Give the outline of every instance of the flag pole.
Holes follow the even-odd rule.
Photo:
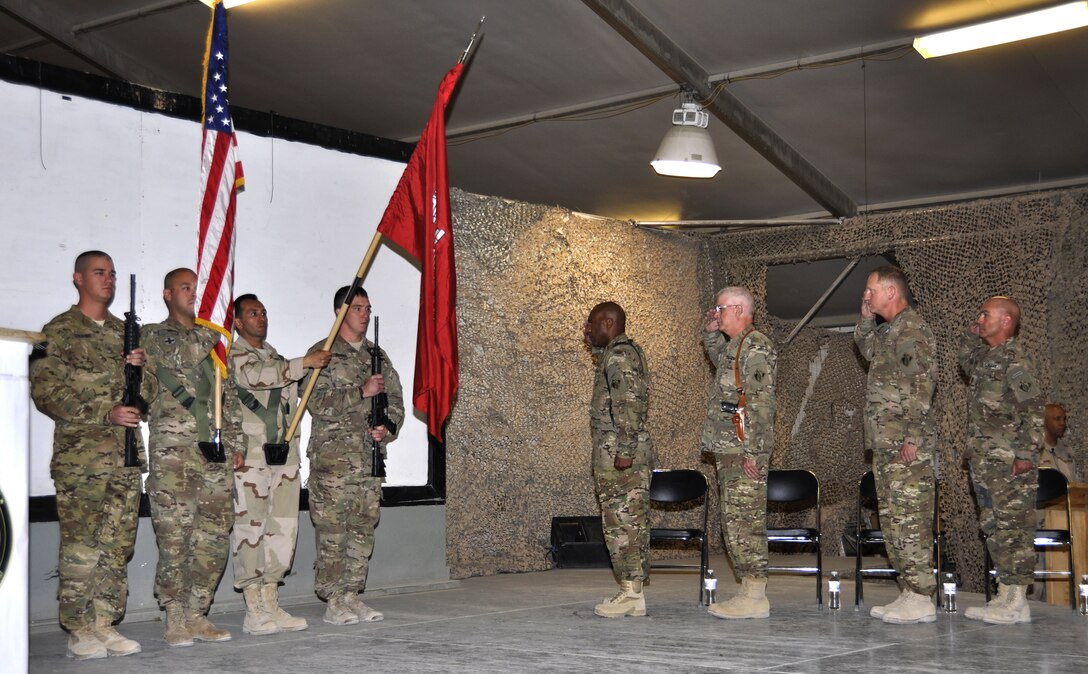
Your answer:
[[[375,232],[374,236],[347,294],[343,302],[338,309],[333,325],[322,349],[326,351],[330,350],[343,322],[356,290],[361,286],[380,244],[381,236],[380,232]],[[290,443],[299,425],[320,373],[323,368],[318,367],[313,369],[286,433],[284,443]]]
[[[486,18],[486,15],[482,16],[478,25],[471,37],[468,44],[457,63],[462,65],[466,60],[473,45]]]

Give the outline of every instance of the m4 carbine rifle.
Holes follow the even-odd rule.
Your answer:
[[[372,407],[368,417],[368,424],[369,428],[384,426],[389,433],[396,434],[397,426],[387,415],[388,405],[388,395],[384,391],[372,397]],[[372,476],[384,478],[387,474],[380,441],[372,440]],[[372,358],[372,375],[382,375],[382,355],[379,345],[379,323],[378,318],[374,316],[375,330],[374,348],[370,351]]]
[[[142,367],[135,366],[126,362],[124,367],[125,385],[122,400],[123,405],[137,408],[141,415],[146,414],[149,406],[140,393],[142,382]],[[135,309],[136,278],[133,273],[130,277],[130,309],[125,314],[124,337],[124,355],[126,356],[139,347],[139,339],[140,329]],[[140,465],[140,458],[137,443],[137,437],[138,429],[125,428],[124,457],[124,467],[135,467]]]

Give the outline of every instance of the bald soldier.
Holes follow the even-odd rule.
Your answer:
[[[626,315],[623,309],[615,302],[604,302],[593,307],[583,327],[584,340],[591,349],[597,361],[590,407],[590,426],[592,442],[592,463],[597,495],[601,508],[604,534],[614,573],[622,588],[614,596],[595,606],[595,614],[604,617],[645,616],[646,608],[643,585],[649,575],[649,488],[653,459],[652,443],[646,426],[649,390],[649,374],[642,349],[625,334]]]
[[[966,617],[996,624],[1030,623],[1030,610],[1026,600],[1026,589],[1034,580],[1035,553],[1033,536],[1036,525],[1035,505],[1037,486],[1037,470],[1035,462],[1043,445],[1043,398],[1038,382],[1036,361],[1017,339],[1021,313],[1018,304],[1010,298],[997,296],[985,301],[978,317],[961,336],[959,358],[961,367],[968,378],[968,465],[980,514],[980,526],[997,573],[998,593],[985,607],[968,607]]]
[[[1074,480],[1076,474],[1073,449],[1061,442],[1067,431],[1066,410],[1062,405],[1057,403],[1047,403],[1045,407],[1044,420],[1044,446],[1039,459],[1039,467],[1048,467],[1057,469],[1070,481]]]
[[[160,388],[150,414],[148,495],[159,554],[154,589],[166,617],[164,637],[168,645],[178,647],[192,646],[195,641],[218,642],[231,640],[231,633],[212,624],[206,617],[229,554],[229,532],[233,522],[231,465],[209,461],[197,444],[213,440],[216,373],[210,351],[221,338],[218,332],[195,323],[196,275],[191,269],[177,268],[165,275],[162,295],[169,315],[165,321],[144,327],[142,341],[148,353],[148,367],[159,380]]]
[[[137,528],[143,454],[140,446],[141,467],[124,467],[125,429],[137,429],[141,419],[140,409],[120,403],[124,394],[124,365],[144,366],[146,358],[142,348],[123,356],[124,323],[107,311],[115,296],[116,275],[111,257],[102,251],[86,251],[76,258],[72,280],[78,292],[78,303],[43,326],[47,344],[44,357],[33,359],[29,371],[35,407],[55,422],[50,470],[56,491],[56,503],[60,535],[58,574],[59,623],[69,634],[67,655],[80,660],[139,653],[140,644],[119,634],[113,626],[125,613],[127,594],[127,563],[133,552]],[[141,395],[151,401],[158,382],[144,370]]]
[[[881,526],[889,559],[897,574],[901,595],[889,605],[872,607],[870,615],[892,624],[928,623],[937,620],[932,598],[937,586],[933,572],[932,520],[935,494],[934,479],[935,427],[930,415],[937,377],[935,338],[929,326],[909,304],[909,293],[902,269],[889,265],[876,268],[868,277],[861,304],[861,318],[853,333],[861,355],[869,362],[865,415],[865,442],[871,452]],[[877,326],[877,315],[887,322]]]
[[[739,593],[727,600],[707,607],[710,614],[723,619],[756,619],[769,617],[769,602],[766,597],[768,557],[766,527],[767,473],[774,440],[776,353],[773,341],[753,326],[754,297],[746,288],[734,286],[722,289],[704,318],[703,345],[715,368],[714,386],[702,435],[702,450],[714,455],[719,490],[722,530],[726,549],[741,584]]]

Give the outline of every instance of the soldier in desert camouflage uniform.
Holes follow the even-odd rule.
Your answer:
[[[371,375],[373,343],[365,339],[372,305],[364,289],[359,288],[351,299],[346,315],[331,348],[331,359],[327,367],[320,372],[307,408],[313,418],[311,434],[308,445],[310,513],[317,537],[316,593],[329,602],[323,620],[336,626],[383,619],[384,615],[363,603],[359,594],[364,589],[374,544],[374,531],[380,516],[381,478],[372,477],[371,441],[383,442],[383,449],[396,438],[395,430],[383,425],[367,428],[367,415],[371,409],[373,397],[385,391],[388,398],[388,417],[399,430],[404,418],[404,404],[399,376],[383,350],[383,375]],[[334,310],[340,307],[351,288],[343,287],[334,296]],[[323,340],[309,349],[309,355],[321,351]]]
[[[936,385],[936,356],[934,335],[926,323],[909,304],[909,294],[904,273],[897,267],[889,265],[875,269],[868,277],[861,305],[861,318],[853,334],[860,353],[869,363],[865,416],[865,439],[872,456],[880,519],[889,559],[896,572],[902,593],[889,605],[872,607],[870,614],[892,624],[928,623],[937,620],[932,598],[936,588],[933,567],[932,522],[934,503],[934,463],[935,431],[929,415]],[[877,327],[876,315],[888,321]]]
[[[154,590],[166,614],[165,639],[170,646],[191,646],[194,640],[219,642],[231,639],[230,633],[213,625],[206,617],[229,553],[229,531],[234,519],[231,507],[231,473],[229,464],[207,461],[197,443],[211,441],[214,430],[214,379],[217,375],[210,353],[220,336],[214,330],[195,324],[196,274],[182,267],[165,275],[163,296],[169,315],[166,321],[144,327],[142,342],[148,353],[148,367],[158,379],[161,387],[151,410],[149,446],[150,472],[147,485],[159,556]]]
[[[705,315],[703,338],[705,350],[716,368],[714,390],[710,400],[701,441],[703,451],[714,454],[719,490],[723,538],[735,571],[742,584],[740,592],[729,600],[713,604],[708,608],[709,614],[726,619],[769,618],[769,603],[766,596],[768,558],[766,528],[767,474],[774,439],[776,353],[773,341],[753,327],[754,298],[746,288],[726,287],[717,294],[715,305]],[[739,432],[733,414],[722,409],[722,403],[740,404],[737,375],[745,397],[745,408]]]
[[[59,623],[70,632],[67,655],[80,659],[125,655],[141,651],[139,643],[121,636],[112,626],[124,615],[127,595],[127,562],[133,551],[137,527],[141,467],[124,468],[124,429],[139,427],[140,415],[138,408],[122,405],[125,362],[142,367],[146,358],[141,348],[123,357],[124,323],[107,311],[114,297],[116,275],[111,257],[100,251],[88,251],[77,257],[72,279],[79,293],[78,303],[46,324],[43,331],[48,341],[45,356],[31,362],[32,397],[38,409],[55,421],[51,473],[55,486],[60,537],[59,560]],[[142,396],[151,401],[157,385],[155,379],[144,372]]]
[[[1038,384],[1036,361],[1017,339],[1020,321],[1020,308],[1015,301],[1006,297],[994,297],[984,302],[979,316],[961,337],[959,356],[961,367],[968,377],[968,463],[980,514],[980,526],[996,570],[999,587],[997,596],[984,607],[970,607],[966,617],[996,624],[1030,623],[1030,611],[1026,599],[1026,588],[1033,582],[1035,557],[1033,538],[1036,523],[1035,502],[1037,487],[1036,459],[1043,445],[1043,418],[1044,398]]]
[[[285,359],[267,342],[268,319],[265,307],[254,294],[238,296],[234,303],[235,327],[240,338],[233,343],[228,362],[235,388],[225,393],[226,422],[228,443],[234,451],[235,515],[233,556],[234,586],[243,591],[247,608],[242,630],[246,633],[260,635],[307,629],[305,618],[292,616],[279,607],[278,586],[291,566],[297,538],[300,485],[298,437],[292,439],[284,465],[268,465],[264,449],[265,443],[281,443],[299,397],[296,382],[303,377],[307,368],[323,367],[329,363],[329,351],[318,351],[303,358]]]
[[[652,443],[646,427],[649,392],[649,374],[643,352],[625,333],[626,312],[615,302],[604,302],[593,307],[583,328],[584,337],[597,359],[590,410],[590,424],[593,447],[592,462],[597,494],[602,513],[603,531],[615,575],[621,585],[620,592],[595,607],[595,614],[605,617],[645,616],[646,609],[643,585],[649,574],[649,486],[653,460]]]

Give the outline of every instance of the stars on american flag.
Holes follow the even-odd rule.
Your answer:
[[[211,42],[208,54],[204,96],[204,127],[209,130],[231,132],[233,125],[227,98],[228,87],[227,83],[228,75],[227,68],[228,56],[225,21],[221,23],[216,21],[212,31]]]

